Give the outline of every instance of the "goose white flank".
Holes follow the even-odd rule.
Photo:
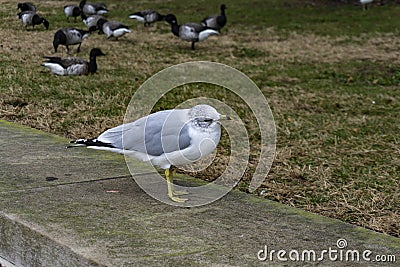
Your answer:
[[[50,69],[52,73],[62,76],[73,75],[86,75],[95,73],[97,70],[97,64],[96,59],[98,56],[102,56],[106,55],[98,48],[93,48],[90,53],[90,61],[88,62],[80,58],[70,57],[66,58],[56,57],[52,57],[44,56],[48,60],[41,65]]]

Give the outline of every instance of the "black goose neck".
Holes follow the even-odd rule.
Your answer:
[[[34,16],[33,14],[32,20],[32,24],[34,25],[38,25],[42,23],[42,19],[39,15],[35,14]]]
[[[79,7],[83,10],[84,5],[86,4],[86,0],[82,0],[79,4]]]
[[[221,16],[225,16],[225,12],[226,6],[227,5],[223,4],[220,6],[221,14]]]
[[[96,56],[94,55],[92,56],[90,56],[89,67],[88,72],[91,73],[95,73],[97,71],[97,67]]]
[[[179,28],[180,26],[176,23],[172,23],[171,26],[171,30],[174,35],[179,36]]]
[[[225,16],[225,8],[221,8],[221,16]]]

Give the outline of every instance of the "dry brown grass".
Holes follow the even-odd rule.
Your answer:
[[[391,33],[387,33],[383,34],[375,33],[373,37],[365,35],[354,37],[349,36],[333,37],[321,36],[310,33],[306,34],[302,34],[294,32],[289,33],[287,37],[282,38],[282,36],[276,34],[275,28],[269,28],[264,31],[253,32],[247,36],[237,36],[237,42],[242,43],[246,42],[249,47],[263,51],[268,55],[265,58],[266,62],[275,61],[291,61],[298,60],[308,62],[331,63],[359,60],[388,61],[398,64],[400,61],[400,51],[397,49],[400,45],[399,37]]]

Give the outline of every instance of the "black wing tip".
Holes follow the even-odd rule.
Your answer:
[[[70,141],[70,143],[74,145],[70,145],[66,147],[68,148],[72,147],[85,146],[91,146],[104,147],[115,148],[111,143],[107,143],[100,141],[95,138],[96,139],[78,139]]]
[[[88,140],[86,139],[78,139],[70,141],[70,144],[73,144],[71,145],[67,145],[66,148],[71,148],[76,147],[87,146],[86,141]]]

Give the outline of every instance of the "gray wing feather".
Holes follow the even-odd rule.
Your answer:
[[[109,29],[113,31],[120,28],[128,28],[128,27],[117,21],[110,21],[105,23],[108,25],[106,26],[110,28]]]
[[[61,59],[61,65],[65,68],[72,67],[70,66],[77,65],[88,65],[88,62],[80,58],[76,58],[70,57],[72,58],[65,58]]]
[[[88,62],[80,58],[76,58],[72,57],[66,58],[54,57],[50,57],[44,56],[46,57],[43,57],[48,59],[47,63],[51,63],[60,65],[61,66],[66,69],[67,68],[77,64],[83,64],[88,65]]]
[[[207,17],[203,20],[202,24],[205,26],[207,26],[211,28],[218,28],[217,21],[217,19],[218,15],[214,15],[212,16]]]
[[[187,24],[183,24],[185,25],[192,28],[194,31],[198,33],[202,31],[207,29],[207,27],[203,25],[196,23],[185,23]]]
[[[96,26],[97,25],[97,21],[102,18],[104,17],[100,15],[92,15],[88,17],[86,18],[88,19],[84,20],[85,25],[89,28],[93,26]]]
[[[152,156],[158,156],[162,154],[184,149],[190,146],[191,139],[189,134],[188,125],[184,118],[188,110],[168,110],[155,113],[131,123],[121,125],[108,130],[99,136],[97,140],[108,143],[111,143],[114,147],[129,150],[145,153]]]
[[[64,28],[63,31],[66,34],[67,38],[67,45],[71,45],[81,43],[82,41],[82,34],[77,29],[73,28]]]
[[[70,75],[84,75],[88,73],[88,63],[86,62],[79,64],[74,64],[70,66],[66,69],[69,76]]]

